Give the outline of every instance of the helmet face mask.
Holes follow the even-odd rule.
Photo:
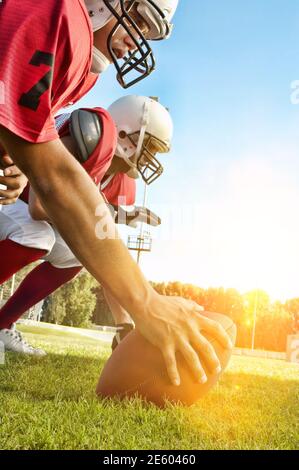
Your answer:
[[[104,0],[108,7],[113,13],[117,20],[117,22],[109,34],[107,42],[108,50],[117,71],[117,79],[121,86],[126,89],[134,85],[148,76],[155,70],[155,59],[151,48],[144,34],[136,22],[132,14],[132,9],[136,4],[136,0],[132,0],[128,2],[124,0],[120,0],[120,14],[116,13],[114,9],[110,6],[108,0]],[[131,39],[135,46],[135,51],[129,51],[127,56],[125,56],[121,64],[113,49],[113,37],[120,26],[123,28]]]
[[[168,153],[170,149],[165,143],[161,141],[157,138],[151,135],[146,133],[143,142],[139,156],[135,154],[132,160],[134,160],[139,174],[147,185],[151,184],[162,175],[164,169],[162,165],[156,157],[156,153]],[[139,138],[140,133],[135,133],[134,135],[128,136],[132,143],[137,147],[137,143]]]
[[[132,86],[150,75],[155,69],[155,59],[150,45],[149,40],[161,40],[166,38],[170,35],[172,28],[167,16],[170,8],[170,16],[172,16],[176,8],[176,0],[85,0],[95,32],[102,27],[108,21],[114,17],[116,19],[116,23],[111,30],[107,39],[107,49],[117,71],[117,79],[121,86],[126,89]],[[123,59],[120,59],[115,52],[113,46],[113,40],[116,33],[120,27],[124,29],[134,47],[127,54]],[[144,30],[141,26],[148,23],[148,27]],[[104,21],[100,27],[102,14]],[[168,8],[164,9],[166,3]],[[111,14],[109,19],[109,11]]]

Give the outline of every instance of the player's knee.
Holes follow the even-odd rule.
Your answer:
[[[47,222],[41,222],[43,221],[39,222],[43,226],[42,230],[44,234],[44,238],[47,252],[50,252],[55,244],[56,240],[55,233],[52,228]]]
[[[55,236],[55,243],[51,251],[46,258],[47,261],[51,263],[54,267],[59,269],[74,268],[82,266],[71,250],[66,243],[62,238],[59,233],[55,230],[54,232]]]
[[[27,228],[26,233],[26,239],[25,243],[29,245],[34,244],[33,248],[37,248],[45,251],[48,253],[50,253],[54,246],[56,241],[55,233],[50,224],[46,222],[42,221],[35,221],[32,226],[33,230],[30,234],[30,227]]]

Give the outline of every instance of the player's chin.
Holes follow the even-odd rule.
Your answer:
[[[163,408],[169,403],[190,406],[206,395],[218,382],[221,375],[229,363],[232,351],[224,348],[218,341],[207,334],[203,333],[212,345],[220,361],[222,370],[216,374],[210,371],[208,365],[200,358],[206,372],[208,380],[203,384],[197,382],[194,377],[181,354],[177,353],[177,360],[181,381],[181,386],[175,386],[171,384],[167,374],[162,354],[159,350],[148,342],[139,332],[135,330],[126,336],[113,353],[105,366],[98,383],[96,391],[99,398],[112,398],[121,399],[139,397],[146,401]],[[229,317],[218,313],[202,312],[202,314],[221,324],[234,344],[236,339],[236,326]]]

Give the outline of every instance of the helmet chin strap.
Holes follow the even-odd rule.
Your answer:
[[[141,120],[141,125],[138,142],[136,147],[135,160],[138,161],[142,148],[144,141],[146,130],[149,123],[149,100],[146,100],[144,104],[144,109],[143,114]]]
[[[109,184],[111,182],[115,175],[115,173],[114,173],[110,175],[109,176],[103,183],[100,183],[98,187],[99,187],[100,191],[104,191]]]
[[[93,46],[93,58],[92,62],[91,71],[93,73],[98,74],[102,73],[106,71],[110,64],[110,62],[106,57],[100,50]]]
[[[140,178],[139,177],[139,172],[137,168],[137,162],[141,153],[142,148],[146,132],[147,127],[149,122],[149,105],[147,100],[144,104],[144,109],[143,114],[141,120],[141,126],[134,156],[134,161],[130,160],[130,159],[126,154],[119,142],[117,144],[116,151],[116,155],[123,159],[131,169],[126,173],[129,177],[136,179]]]

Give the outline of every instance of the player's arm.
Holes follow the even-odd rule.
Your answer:
[[[0,169],[3,170],[3,174],[0,174],[0,184],[7,188],[0,189],[0,205],[7,205],[15,203],[18,198],[23,191],[26,186],[28,181],[26,177],[20,170],[13,162],[11,158],[6,154],[3,147],[0,147]]]
[[[1,144],[0,142],[0,162],[5,154],[5,150],[3,146]],[[1,162],[0,164],[1,166]]]
[[[29,212],[31,216],[34,220],[39,220],[50,221],[49,217],[46,211],[42,205],[34,190],[30,186],[29,195],[29,199],[28,203],[29,205]]]
[[[111,293],[109,289],[108,288],[104,288],[103,290],[106,301],[109,307],[113,317],[115,324],[129,323],[133,323],[131,317],[128,312],[124,309]]]
[[[120,239],[113,237],[117,232],[109,210],[98,190],[84,170],[59,140],[41,144],[31,144],[0,126],[0,140],[13,160],[26,175],[49,216],[75,255],[92,275],[105,287],[109,287],[110,292],[126,311],[130,312],[136,326],[149,341],[160,349],[164,357],[168,372],[173,383],[179,383],[179,375],[176,362],[176,352],[181,351],[198,381],[205,380],[205,374],[197,353],[204,356],[212,370],[216,370],[220,363],[212,346],[201,333],[201,329],[208,332],[226,347],[231,347],[230,340],[223,328],[216,322],[212,321],[201,315],[202,309],[194,302],[174,297],[159,296],[145,278]],[[100,231],[101,226],[105,229]]]

